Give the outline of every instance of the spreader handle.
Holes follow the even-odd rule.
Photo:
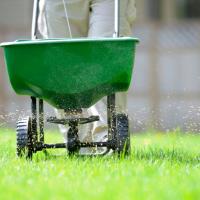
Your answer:
[[[33,10],[32,23],[32,24],[31,39],[33,40],[37,39],[37,24],[38,14],[39,4],[39,0],[34,0]]]
[[[115,4],[114,8],[115,6],[114,10],[115,8],[114,14],[115,12],[114,17],[114,35],[112,35],[116,38],[120,36],[119,34],[120,26],[120,17],[119,19],[120,13],[120,0],[115,0]]]

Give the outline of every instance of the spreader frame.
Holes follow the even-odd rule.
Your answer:
[[[47,122],[52,123],[66,125],[68,124],[71,130],[72,135],[77,136],[70,140],[70,138],[67,143],[63,143],[47,144],[45,143],[44,120],[44,104],[42,99],[39,99],[39,102],[37,98],[33,97],[31,97],[31,133],[32,137],[31,148],[35,154],[37,151],[41,151],[45,149],[66,148],[69,150],[67,151],[74,153],[76,149],[76,151],[80,150],[80,148],[97,147],[107,147],[108,150],[113,149],[111,150],[116,150],[116,137],[115,139],[116,131],[116,123],[114,115],[115,115],[115,94],[113,94],[107,97],[107,101],[108,135],[108,141],[106,142],[80,142],[80,141],[78,137],[78,125],[87,123],[91,123],[99,120],[99,116],[91,116],[87,118],[81,118],[75,117],[73,118],[59,119],[55,117],[50,117],[46,119]],[[37,109],[37,103],[39,103],[39,105],[39,109]],[[38,129],[39,127],[39,132],[38,134]],[[39,122],[39,126],[38,127],[38,122]],[[68,131],[68,135],[69,133],[70,131]],[[38,112],[36,111],[39,110]],[[39,112],[39,117],[38,115]]]

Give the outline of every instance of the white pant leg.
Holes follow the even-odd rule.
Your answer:
[[[65,12],[63,1],[63,0],[40,0],[40,9],[38,23],[38,27],[39,31],[44,38],[68,38],[70,37],[69,30],[66,17]],[[87,37],[88,31],[89,9],[89,5],[90,1],[88,0],[64,0],[67,10],[67,13],[69,18],[69,22],[72,34],[72,37],[76,38],[77,37]]]
[[[115,0],[92,0],[91,7],[92,12],[91,12],[90,16],[88,37],[112,37],[114,32],[114,16]],[[120,35],[123,36],[128,36],[132,35],[132,26],[136,15],[135,0],[121,0],[120,3]]]
[[[92,0],[91,7],[91,11],[89,24],[89,28],[88,37],[112,37],[114,32],[114,0]],[[136,15],[135,0],[124,0],[120,2],[120,35],[125,36],[130,36],[132,33],[132,25]],[[100,116],[100,121],[93,124],[93,132],[94,138],[100,139],[107,134],[107,112],[106,114],[107,107],[106,100],[105,98],[101,100],[96,104],[87,110],[89,112]],[[121,92],[116,94],[116,111],[122,113],[127,113],[127,92]]]

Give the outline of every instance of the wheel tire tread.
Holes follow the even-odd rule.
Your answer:
[[[26,153],[26,151],[28,148],[29,137],[28,135],[30,130],[28,129],[30,129],[30,125],[29,120],[31,120],[27,117],[28,118],[24,118],[20,119],[17,123],[16,134],[16,144],[17,148],[16,149],[17,155],[18,157],[22,157],[24,154],[27,158],[28,157],[32,154],[29,149]]]

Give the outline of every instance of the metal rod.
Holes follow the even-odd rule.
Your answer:
[[[83,148],[90,147],[110,147],[112,143],[110,142],[87,142],[85,143],[81,143],[77,144],[78,146]],[[67,144],[66,146],[66,143],[59,143],[55,144],[44,144],[43,143],[42,148],[66,148]]]
[[[114,37],[116,38],[120,36],[119,33],[120,35],[120,0],[115,0],[115,4],[114,8],[115,6],[114,11]]]
[[[109,146],[110,143],[106,142],[94,142],[88,143],[90,142],[86,143],[88,142],[84,143],[80,143],[80,145],[79,143],[80,147],[84,148],[85,147],[105,147]]]
[[[35,146],[37,141],[37,101],[35,97],[31,97],[31,104],[32,120],[32,132],[33,146]]]
[[[43,144],[42,147],[44,148],[48,148],[50,149],[53,148],[51,149],[56,148],[66,148],[66,144],[64,143],[59,143],[55,144]]]
[[[39,0],[34,0],[33,9],[32,24],[31,39],[33,40],[37,39],[37,22],[38,14],[39,4]]]
[[[115,111],[115,94],[114,94],[107,96],[107,113],[108,129],[108,140],[112,140],[114,135],[115,135],[116,128],[115,119],[115,115],[114,117]]]
[[[39,126],[40,132],[39,141],[43,143],[44,143],[44,107],[43,100],[41,99],[39,99]]]

